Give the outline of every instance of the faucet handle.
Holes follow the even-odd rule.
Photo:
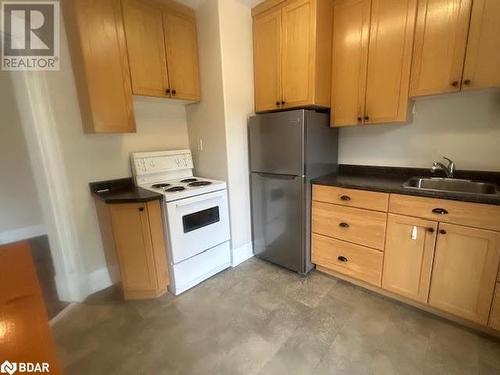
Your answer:
[[[446,160],[446,162],[447,160],[449,164],[454,164],[454,161],[451,159],[445,156],[442,156],[442,158]]]
[[[450,173],[450,174],[452,178],[455,171],[455,164],[453,160],[445,156],[442,156],[442,158],[446,160],[448,163],[448,169]]]

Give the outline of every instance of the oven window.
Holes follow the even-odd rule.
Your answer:
[[[187,215],[183,216],[183,223],[184,233],[187,233],[220,221],[219,211],[219,207],[214,207],[208,209]]]

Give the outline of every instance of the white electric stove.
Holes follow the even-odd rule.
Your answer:
[[[132,154],[132,166],[136,184],[141,187],[164,195],[163,209],[167,248],[170,272],[170,291],[176,295],[181,293],[230,266],[231,262],[230,245],[230,234],[226,182],[192,176],[193,163],[190,150],[136,153]]]

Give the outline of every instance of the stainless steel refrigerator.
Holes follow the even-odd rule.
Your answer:
[[[312,269],[310,244],[311,210],[311,179],[337,170],[338,140],[338,130],[329,128],[329,115],[308,110],[296,110],[291,111],[260,114],[250,117],[248,127],[249,136],[251,200],[252,204],[252,233],[255,256],[305,275]]]

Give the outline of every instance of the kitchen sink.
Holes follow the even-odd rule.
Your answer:
[[[449,178],[436,178],[414,177],[404,183],[402,187],[409,189],[423,190],[445,192],[463,193],[467,194],[482,195],[500,195],[500,192],[495,184],[468,180]]]

